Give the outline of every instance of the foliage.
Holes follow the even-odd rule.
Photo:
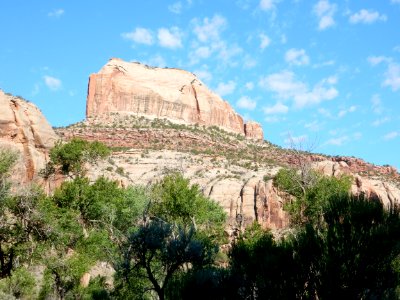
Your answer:
[[[14,152],[10,150],[6,149],[0,149],[0,179],[2,179],[2,180],[8,175],[18,158],[18,155]]]
[[[24,267],[21,267],[14,270],[13,271],[10,277],[0,280],[0,299],[24,299],[28,300],[32,299],[36,299],[37,295],[36,285],[37,285],[36,281],[32,274]]]
[[[122,273],[122,277],[129,283],[129,277],[133,274],[137,276],[143,276],[151,283],[151,287],[157,294],[160,300],[165,298],[165,289],[174,274],[179,271],[182,267],[189,264],[194,268],[201,267],[210,263],[216,249],[195,238],[195,232],[193,228],[188,230],[178,226],[172,225],[161,220],[156,219],[148,222],[143,225],[135,232],[130,235],[124,254],[124,260],[121,267],[118,271]]]
[[[162,181],[154,185],[152,191],[152,202],[150,208],[150,214],[158,217],[168,222],[175,223],[187,228],[193,225],[197,231],[207,231],[209,237],[220,238],[226,218],[226,215],[221,206],[215,202],[203,196],[199,189],[198,185],[190,185],[189,180],[184,178],[180,173],[173,173],[164,177]]]
[[[40,190],[34,189],[30,189],[20,194],[14,195],[10,195],[1,202],[2,209],[0,217],[0,278],[9,277],[18,262],[20,264],[31,259],[33,256],[37,255],[37,250],[41,249],[41,243],[48,239],[52,230],[45,221],[45,218],[40,208],[41,202],[44,202],[44,195]]]
[[[287,203],[286,208],[290,215],[292,225],[303,226],[307,224],[313,224],[316,226],[322,226],[323,222],[323,212],[326,206],[332,198],[340,197],[349,193],[351,185],[351,178],[347,176],[336,177],[330,176],[324,176],[316,172],[311,170],[307,176],[308,180],[304,182],[302,175],[293,169],[281,169],[277,174],[274,180],[274,184],[281,190],[293,197]]]
[[[55,172],[59,172],[64,175],[68,175],[73,177],[85,175],[85,170],[84,164],[88,162],[93,163],[97,160],[107,157],[110,153],[110,150],[102,143],[97,141],[89,142],[78,138],[74,138],[67,143],[57,142],[50,152],[50,161],[43,173],[46,177]]]

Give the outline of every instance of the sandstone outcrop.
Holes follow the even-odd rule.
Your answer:
[[[355,167],[354,162],[349,164],[349,160],[346,161],[335,158],[335,161],[326,160],[313,163],[313,167],[317,170],[328,176],[339,176],[343,174],[350,175],[353,177],[353,181],[351,191],[354,195],[359,195],[363,194],[369,198],[379,200],[386,207],[393,207],[400,204],[400,189],[394,183],[386,182],[384,180],[376,178],[368,178],[352,172],[351,166]],[[359,159],[352,159],[351,161],[357,160],[357,165],[359,169],[364,170],[363,166],[368,164]],[[377,167],[379,170],[384,169],[382,170],[390,169],[391,173],[396,171],[390,167]],[[386,173],[383,171],[381,175]]]
[[[93,117],[102,118],[106,121],[111,114],[131,114],[153,118],[165,118],[175,122],[220,127],[228,131],[247,136],[253,139],[263,139],[263,133],[260,125],[253,122],[246,126],[241,116],[237,114],[229,104],[207,88],[194,74],[183,70],[151,67],[138,63],[131,63],[113,58],[96,74],[91,74],[89,80],[86,113],[88,119]]]
[[[48,159],[48,150],[53,146],[55,141],[59,139],[39,109],[35,105],[20,98],[7,94],[0,90],[0,147],[7,148],[20,154],[15,170],[12,175],[14,181],[22,184],[30,182],[37,179],[38,171],[44,167]]]

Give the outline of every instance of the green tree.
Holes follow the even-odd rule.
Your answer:
[[[165,289],[175,273],[185,266],[195,268],[203,266],[212,262],[212,259],[217,249],[206,244],[201,240],[196,239],[194,228],[186,229],[157,219],[147,222],[141,226],[138,231],[130,235],[124,254],[123,264],[119,270],[121,278],[128,284],[132,279],[132,275],[146,278],[151,285],[148,289],[154,290],[161,300],[165,299]]]
[[[166,176],[159,182],[154,185],[152,189],[152,201],[149,208],[149,215],[158,217],[168,222],[177,224],[184,227],[189,227],[194,226],[197,232],[206,232],[208,237],[212,238],[216,241],[222,238],[223,230],[226,219],[226,214],[218,203],[204,196],[200,191],[198,184],[190,185],[190,180],[185,178],[179,173],[173,173]]]
[[[72,177],[83,176],[86,172],[85,163],[93,163],[99,159],[107,157],[110,153],[110,150],[102,143],[97,141],[89,142],[78,138],[74,138],[66,143],[59,141],[57,142],[50,152],[50,161],[44,170],[42,170],[42,174],[45,178],[51,175],[51,174],[58,173]]]
[[[143,222],[138,229],[129,235],[128,240],[121,252],[122,259],[117,269],[118,288],[116,292],[120,294],[125,293],[122,297],[127,297],[126,292],[129,285],[128,290],[137,290],[136,296],[146,294],[145,291],[149,289],[156,292],[162,300],[165,296],[166,290],[173,277],[182,272],[210,263],[218,249],[216,242],[221,239],[226,216],[222,209],[219,205],[202,195],[197,185],[190,185],[189,181],[180,174],[174,173],[166,176],[152,187],[150,196],[151,200],[145,212]],[[130,297],[135,298],[134,294]]]
[[[323,213],[330,200],[334,198],[349,194],[351,185],[351,178],[348,176],[335,177],[331,176],[325,176],[315,171],[309,170],[307,178],[313,179],[304,181],[302,174],[293,169],[281,169],[274,179],[274,184],[288,195],[288,200],[285,206],[290,215],[292,225],[301,226],[308,224],[312,224],[316,226],[323,226]]]

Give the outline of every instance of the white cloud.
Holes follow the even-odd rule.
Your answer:
[[[254,83],[252,82],[247,82],[245,85],[246,89],[251,91],[252,90],[254,89]]]
[[[332,115],[330,111],[324,108],[319,108],[318,111],[319,114],[327,118],[332,118]]]
[[[201,42],[216,41],[220,40],[220,34],[226,27],[227,22],[225,18],[219,15],[215,15],[212,19],[204,18],[200,23],[198,19],[191,20],[194,25],[194,29],[193,30],[197,38]]]
[[[208,70],[204,69],[199,69],[201,70],[195,70],[194,73],[199,78],[203,81],[205,82],[209,82],[211,81],[213,77],[211,73]]]
[[[375,120],[371,125],[375,127],[377,127],[390,121],[390,118],[388,117],[383,117],[385,118],[380,118]]]
[[[384,110],[380,96],[378,94],[374,94],[371,99],[372,107],[372,111],[376,114],[381,114],[383,111]]]
[[[400,52],[400,45],[398,45],[394,47],[393,50],[393,51],[398,52]]]
[[[226,83],[222,83],[224,82],[219,83],[216,89],[216,93],[223,97],[224,96],[231,94],[235,90],[236,86],[236,84],[233,80],[230,81]]]
[[[348,114],[349,113],[355,112],[357,108],[357,107],[353,105],[354,106],[350,106],[349,108],[341,110],[338,114],[338,117],[341,118]]]
[[[383,62],[390,62],[391,60],[391,58],[384,56],[369,56],[367,59],[367,60],[371,66],[375,66],[378,65]]]
[[[391,0],[391,3],[395,4],[400,3],[400,0]]]
[[[333,138],[332,138],[326,141],[325,144],[326,145],[342,146],[344,144],[349,140],[349,137],[347,136],[341,136],[343,137]]]
[[[65,12],[63,9],[56,9],[52,11],[47,14],[49,16],[47,17],[52,17],[57,18],[61,17]]]
[[[301,147],[303,143],[304,143],[308,140],[308,136],[307,135],[293,136],[291,136],[290,133],[288,137],[284,139],[284,143],[291,148]]]
[[[266,35],[266,34],[262,33],[259,35],[260,41],[260,46],[261,50],[263,50],[269,46],[271,42],[270,38]]]
[[[322,126],[322,124],[316,120],[313,121],[309,123],[306,123],[304,126],[305,128],[310,130],[313,131],[320,131],[320,130]]]
[[[399,132],[395,131],[391,131],[393,132],[390,132],[383,136],[383,139],[386,140],[391,140],[396,138],[400,135]]]
[[[337,83],[331,80],[336,77],[330,77],[322,80],[311,89],[304,83],[296,79],[294,73],[290,71],[285,70],[280,72],[269,75],[260,79],[259,83],[260,87],[276,93],[279,98],[284,99],[292,99],[295,107],[300,108],[310,105],[318,104],[323,101],[328,100],[332,100],[338,96],[338,92],[336,88],[331,85]]]
[[[181,40],[182,34],[179,28],[177,27],[173,27],[169,29],[165,28],[162,28],[158,29],[158,35],[157,35],[159,42],[160,46],[167,48],[174,49],[183,47],[182,46],[182,42]]]
[[[250,55],[246,55],[244,59],[243,67],[247,69],[250,69],[256,66],[257,64],[257,60],[255,59],[251,56]]]
[[[299,49],[291,48],[293,49],[289,49],[285,54],[285,61],[290,64],[300,66],[309,64],[309,58],[304,49]]]
[[[54,77],[48,76],[44,76],[44,80],[47,87],[52,90],[55,91],[60,89],[62,85],[62,84],[61,80]]]
[[[168,6],[168,10],[172,12],[172,13],[179,14],[183,11],[182,10],[183,7],[181,2],[176,2]]]
[[[159,54],[152,56],[147,62],[143,62],[148,65],[157,67],[164,68],[168,65],[167,64],[164,58]]]
[[[371,24],[377,21],[385,21],[387,20],[387,16],[376,11],[370,11],[365,9],[361,9],[359,12],[355,13],[349,17],[349,19],[350,23],[354,24],[361,23],[367,24]]]
[[[314,6],[313,10],[314,14],[318,17],[319,21],[318,29],[320,30],[324,30],[335,25],[334,15],[336,12],[337,8],[336,4],[332,4],[327,0],[321,0]]]
[[[267,11],[271,10],[275,8],[275,3],[278,1],[274,0],[261,0],[259,4],[260,9],[266,11]]]
[[[285,118],[281,118],[277,116],[267,116],[264,120],[268,123],[275,123],[280,122],[285,120]]]
[[[136,43],[148,45],[152,45],[153,43],[153,36],[150,30],[141,27],[137,27],[134,31],[126,33],[122,33],[121,35],[124,39],[132,41]]]
[[[266,107],[263,108],[264,113],[268,115],[269,114],[285,114],[288,112],[289,108],[285,105],[279,102],[276,103],[276,104],[272,106]]]
[[[382,84],[384,86],[386,86],[391,87],[392,91],[396,91],[400,89],[400,65],[396,63],[389,63],[388,68],[385,73],[384,76],[384,80]]]
[[[231,66],[236,66],[239,64],[239,60],[233,58],[243,53],[243,49],[237,45],[235,44],[229,45],[222,41],[221,42],[214,44],[215,50],[219,52],[218,56],[221,58],[222,62]],[[254,66],[254,62],[256,63],[254,59],[250,59],[252,60],[247,60],[245,67],[250,68]]]
[[[256,106],[256,101],[255,101],[250,98],[246,96],[243,96],[236,102],[236,106],[239,108],[251,110],[254,110]]]
[[[324,67],[331,66],[335,65],[335,61],[333,60],[327,60],[329,61],[324,61],[320,63],[315,64],[314,63],[312,67],[315,68],[320,68]]]
[[[204,47],[200,47],[196,49],[195,54],[196,56],[201,58],[204,59],[210,57],[211,53],[212,53],[210,48],[206,46],[202,46]]]

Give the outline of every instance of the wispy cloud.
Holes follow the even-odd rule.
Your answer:
[[[278,73],[271,74],[260,79],[259,83],[260,87],[270,91],[275,92],[278,98],[285,100],[289,99],[293,100],[294,106],[300,108],[311,105],[314,105],[326,100],[331,100],[337,97],[339,93],[337,89],[334,86],[337,80],[336,77],[330,77],[323,79],[318,83],[314,85],[310,90],[307,85],[307,84],[301,81],[297,80],[294,73],[290,71],[285,70]]]
[[[400,65],[396,63],[393,62],[389,63],[388,68],[384,74],[384,80],[382,84],[384,86],[390,87],[393,91],[396,91],[400,89]]]
[[[316,120],[313,121],[305,124],[304,127],[305,128],[311,131],[320,131],[323,125],[323,124]]]
[[[382,56],[369,56],[367,59],[367,60],[371,66],[375,66],[378,65],[383,62],[390,62],[392,59],[390,57]]]
[[[56,91],[60,89],[62,85],[62,83],[60,79],[54,77],[48,76],[44,76],[44,81],[47,87],[51,90]]]
[[[227,22],[225,18],[219,15],[215,15],[210,19],[206,17],[201,22],[197,19],[192,20],[194,27],[193,31],[197,38],[200,42],[219,41],[221,32],[226,28]]]
[[[279,102],[278,101],[275,105],[266,107],[263,108],[264,113],[268,115],[269,114],[285,114],[288,112],[289,108],[285,105]]]
[[[313,8],[314,15],[315,14],[318,18],[319,22],[318,27],[319,30],[324,30],[335,25],[334,15],[336,12],[337,8],[336,4],[332,4],[327,0],[320,0]]]
[[[211,81],[213,77],[211,73],[203,66],[203,69],[199,69],[194,71],[194,74],[203,81],[208,83],[211,82]]]
[[[252,82],[247,82],[245,85],[246,89],[251,91],[252,90],[254,89],[254,83]]]
[[[65,12],[63,9],[54,9],[54,10],[48,13],[47,15],[48,17],[57,18],[61,17]]]
[[[163,68],[165,68],[167,65],[166,61],[163,56],[159,55],[161,54],[157,54],[151,57],[150,57],[148,61],[144,61],[144,65],[145,64],[152,66]]]
[[[301,66],[304,65],[308,65],[310,61],[309,57],[306,53],[304,49],[299,49],[291,48],[293,49],[289,49],[285,54],[285,61],[290,64],[293,65]]]
[[[265,34],[263,33],[262,32],[259,36],[260,40],[260,49],[263,50],[269,46],[271,42],[270,38]]]
[[[132,32],[125,33],[120,34],[125,40],[129,40],[139,44],[152,45],[154,42],[153,36],[152,32],[148,29],[140,27],[135,28]]]
[[[274,9],[276,4],[279,1],[275,0],[260,0],[259,6],[261,10],[266,11],[268,11]]]
[[[355,112],[357,109],[357,107],[353,105],[346,109],[340,110],[338,114],[338,117],[341,118],[348,114],[349,113]]]
[[[375,127],[377,127],[390,121],[390,118],[388,117],[384,117],[382,118],[376,119],[371,125]]]
[[[350,14],[349,21],[350,23],[355,24],[361,23],[366,24],[371,24],[377,21],[387,21],[387,16],[376,11],[373,11],[365,9],[361,9],[360,11],[351,15]]]
[[[372,111],[376,114],[382,114],[383,110],[384,110],[380,96],[381,95],[375,94],[371,97]]]
[[[332,138],[326,141],[324,144],[325,145],[341,146],[345,144],[345,143],[349,141],[349,137],[347,135],[345,136],[334,138]]]
[[[219,83],[216,89],[216,93],[220,95],[221,96],[225,96],[231,94],[232,94],[236,87],[236,83],[232,80],[226,83],[222,83],[224,82]]]
[[[249,97],[245,96],[243,96],[236,102],[236,106],[239,108],[250,110],[254,110],[256,106],[256,101],[255,101]]]
[[[389,141],[387,140],[392,140],[396,138],[400,135],[400,133],[396,131],[391,131],[393,132],[390,132],[384,135],[383,138],[384,140]]]
[[[179,2],[176,2],[168,6],[168,10],[173,13],[176,14],[180,14],[182,11],[183,7],[182,2],[178,1]]]
[[[183,47],[182,46],[182,34],[179,28],[177,27],[173,27],[169,29],[167,28],[162,28],[158,29],[158,33],[157,35],[160,46],[163,47],[171,49],[175,49]]]

